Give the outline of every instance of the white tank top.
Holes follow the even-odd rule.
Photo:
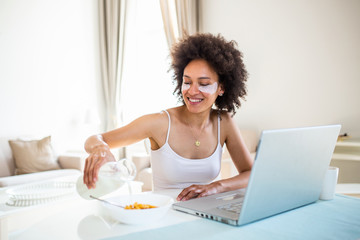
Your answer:
[[[216,179],[219,175],[221,166],[222,148],[220,141],[220,116],[218,116],[218,143],[216,148],[212,155],[206,158],[200,159],[188,159],[181,156],[174,151],[170,146],[168,142],[171,125],[171,121],[169,113],[165,110],[166,113],[169,119],[169,123],[166,140],[165,144],[161,148],[151,151],[151,163],[153,174],[153,178],[154,190],[157,190],[173,188],[185,188],[193,184],[207,184]]]

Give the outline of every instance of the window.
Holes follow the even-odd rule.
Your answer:
[[[123,115],[124,125],[145,114],[160,112],[162,110],[177,105],[177,98],[173,95],[174,87],[172,80],[172,73],[168,72],[170,65],[170,61],[169,50],[166,39],[163,26],[159,0],[138,0],[134,1],[128,1],[126,33],[122,90]],[[144,145],[140,143],[136,151],[144,150]],[[129,146],[127,153],[131,153],[135,146]]]

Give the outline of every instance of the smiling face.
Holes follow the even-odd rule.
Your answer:
[[[219,84],[218,75],[210,65],[208,62],[202,59],[193,60],[185,67],[183,76],[182,91],[182,95],[185,103],[189,111],[195,113],[202,112],[211,108],[219,94],[223,94],[224,92],[222,86]]]

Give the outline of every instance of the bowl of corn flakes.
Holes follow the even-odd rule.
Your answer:
[[[165,216],[168,211],[172,205],[174,201],[171,197],[165,195],[157,194],[149,192],[139,193],[140,194],[125,195],[113,196],[105,200],[113,204],[103,203],[104,209],[106,214],[115,220],[125,224],[140,224],[153,223],[158,220]]]

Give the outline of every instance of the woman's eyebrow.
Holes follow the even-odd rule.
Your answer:
[[[209,79],[210,81],[210,77],[203,76],[205,77],[200,77],[197,79],[204,79],[208,80]],[[185,77],[191,79],[191,77],[189,76],[184,74],[183,77]]]

